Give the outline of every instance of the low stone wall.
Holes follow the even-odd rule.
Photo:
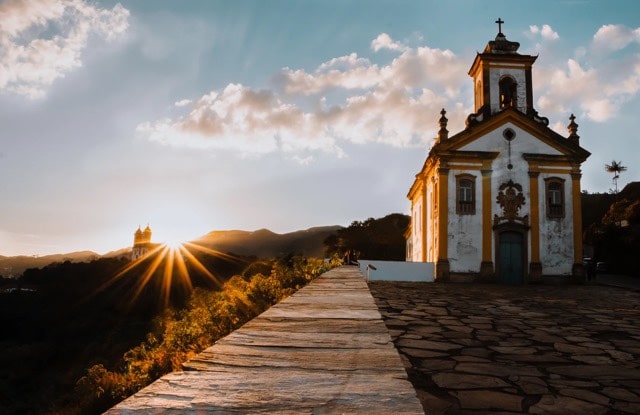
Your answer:
[[[377,269],[369,271],[369,279],[375,281],[411,281],[434,282],[434,263],[428,262],[383,261],[375,260],[359,260],[360,269],[365,279],[367,275],[367,266],[372,265]]]

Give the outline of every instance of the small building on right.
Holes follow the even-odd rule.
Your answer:
[[[572,113],[569,117],[568,136],[564,137],[549,128],[549,120],[538,114],[533,105],[532,68],[537,56],[518,54],[519,43],[508,40],[502,32],[502,20],[498,19],[498,34],[475,58],[468,73],[474,82],[475,112],[467,117],[465,130],[449,136],[445,109],[440,114],[438,136],[407,195],[411,205],[411,224],[407,235],[407,260],[435,263],[435,281],[499,281],[510,285],[542,281],[546,277],[580,280],[585,276],[582,247],[581,186],[581,165],[591,154],[579,145],[578,125]]]

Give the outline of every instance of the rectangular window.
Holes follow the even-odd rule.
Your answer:
[[[468,174],[456,175],[456,187],[457,189],[456,194],[457,198],[456,203],[456,213],[460,215],[471,215],[475,214],[475,176],[474,176]]]
[[[545,178],[546,194],[546,207],[547,217],[552,218],[563,218],[565,215],[564,190],[564,180],[559,178]]]

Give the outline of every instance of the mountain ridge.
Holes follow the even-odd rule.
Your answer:
[[[231,230],[214,230],[191,242],[218,251],[242,255],[254,255],[260,257],[277,257],[292,253],[297,253],[314,257],[324,257],[324,239],[344,227],[337,225],[329,226],[319,226],[287,233],[279,234],[264,228],[253,231]]]
[[[53,254],[41,256],[30,256],[26,255],[10,256],[0,256],[0,276],[11,277],[16,277],[21,275],[26,269],[33,268],[40,268],[55,262],[63,262],[67,261],[74,262],[85,262],[100,258],[102,256],[92,251],[86,250],[60,254]]]
[[[292,253],[296,253],[316,257],[324,257],[324,241],[329,235],[344,227],[337,225],[329,225],[327,226],[317,226],[306,229],[280,234],[264,228],[253,231],[237,230],[214,230],[207,233],[203,236],[187,243],[193,243],[214,250],[241,255],[264,257],[277,257]],[[129,255],[132,247],[125,247],[100,255],[90,250],[58,254],[45,255],[36,257],[27,255],[7,256],[0,255],[0,277],[19,277],[28,268],[40,268],[56,262],[87,262],[100,258],[109,258]]]

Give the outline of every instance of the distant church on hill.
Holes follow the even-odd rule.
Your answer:
[[[143,231],[139,226],[134,235],[134,241],[132,249],[131,257],[131,261],[134,261],[144,256],[151,250],[152,246],[151,238],[153,233],[148,225]]]
[[[511,284],[537,282],[548,276],[583,278],[584,274],[582,247],[581,191],[580,187],[581,165],[591,154],[579,145],[578,126],[572,113],[568,127],[569,137],[563,137],[549,128],[549,120],[539,115],[533,107],[532,66],[538,57],[518,54],[519,43],[508,40],[501,30],[502,20],[498,19],[498,35],[475,58],[468,73],[474,82],[475,112],[467,117],[465,129],[449,137],[445,109],[441,111],[438,136],[421,170],[416,176],[407,196],[411,204],[411,224],[407,234],[407,261],[434,262],[436,281],[499,281]]]

